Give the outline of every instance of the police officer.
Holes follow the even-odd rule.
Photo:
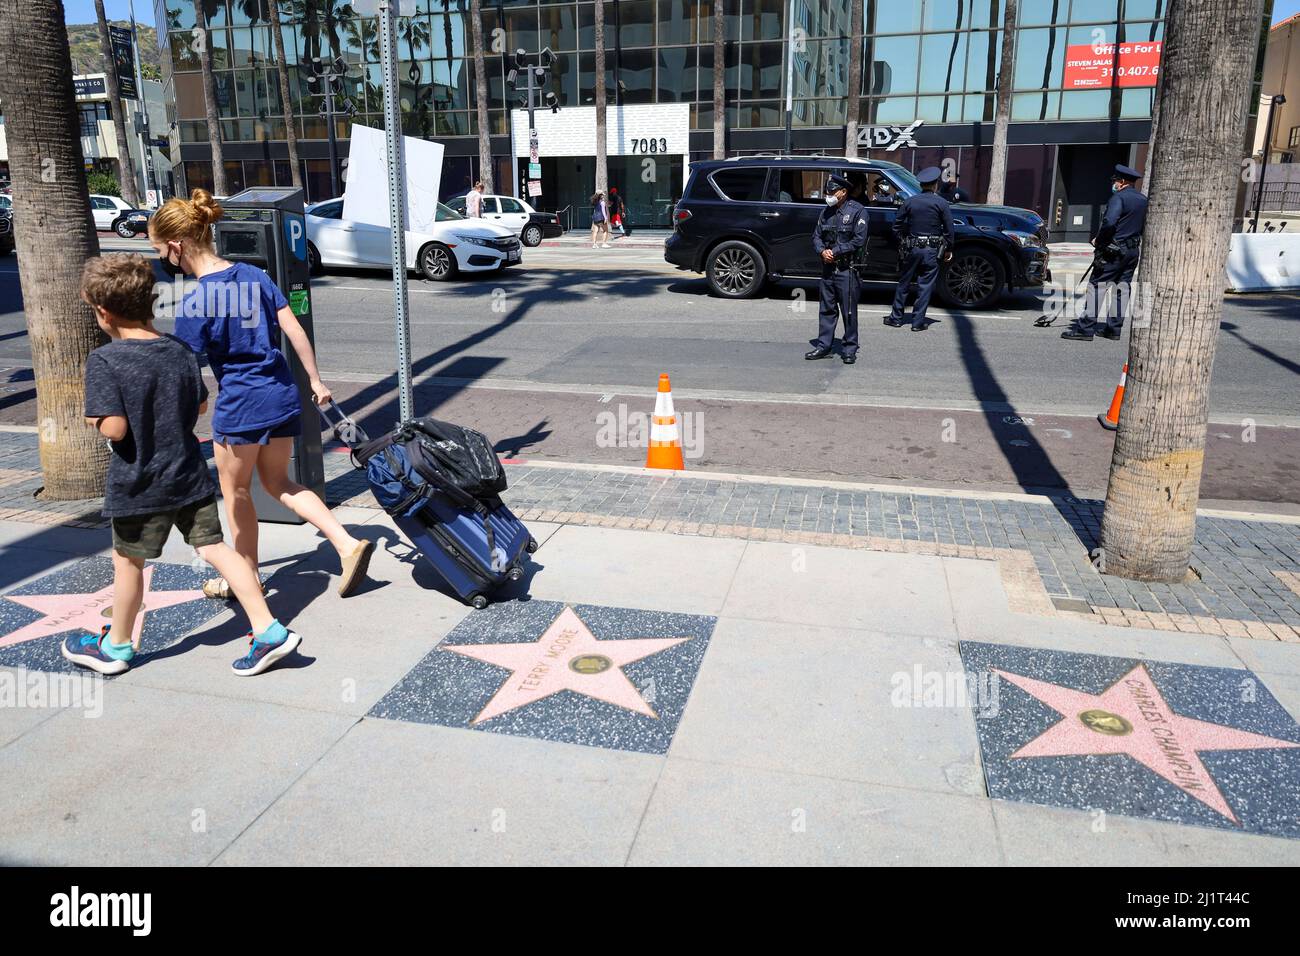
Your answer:
[[[969,201],[969,195],[958,186],[960,175],[954,171],[950,180],[942,181],[938,189],[938,194],[949,203],[964,203]]]
[[[900,249],[901,270],[890,316],[884,319],[885,326],[898,327],[906,324],[904,313],[909,286],[915,277],[918,289],[911,320],[912,331],[925,331],[929,324],[926,315],[929,303],[940,272],[940,262],[950,260],[954,236],[950,204],[935,192],[942,174],[938,167],[928,167],[916,175],[923,191],[904,201],[895,216],[893,230]]]
[[[1126,165],[1116,165],[1112,177],[1112,194],[1108,202],[1101,226],[1092,243],[1096,249],[1088,292],[1082,311],[1069,328],[1060,334],[1063,339],[1078,341],[1091,341],[1096,333],[1114,341],[1120,338],[1130,294],[1131,282],[1138,262],[1148,200],[1146,196],[1137,191],[1135,183],[1142,177],[1138,171]],[[1105,308],[1112,286],[1116,292],[1115,314],[1107,318],[1104,328],[1098,329],[1097,316]]]
[[[849,197],[850,181],[839,175],[831,175],[825,189],[827,208],[820,217],[813,238],[813,244],[822,261],[822,275],[819,288],[820,296],[819,335],[812,342],[814,348],[804,355],[807,360],[821,359],[831,355],[834,334],[839,316],[843,317],[842,361],[848,365],[854,364],[859,344],[857,311],[860,294],[860,283],[853,265],[866,243],[868,226],[865,210],[860,203]]]

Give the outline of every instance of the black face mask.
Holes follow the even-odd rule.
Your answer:
[[[182,275],[183,271],[181,266],[170,261],[170,254],[163,256],[159,256],[159,262],[162,269],[169,277],[176,277]]]

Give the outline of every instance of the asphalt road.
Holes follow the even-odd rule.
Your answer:
[[[525,251],[525,265],[501,275],[437,284],[411,278],[412,340],[419,411],[477,424],[511,454],[569,460],[642,463],[628,416],[650,411],[658,375],[670,373],[679,410],[692,413],[698,446],[688,468],[1004,489],[1067,489],[1083,497],[1104,493],[1111,438],[1093,419],[1107,405],[1127,353],[1126,342],[1069,343],[1032,323],[1043,312],[1040,296],[1019,294],[988,313],[931,310],[938,323],[923,335],[883,327],[890,291],[867,290],[862,305],[862,348],[857,365],[802,360],[817,319],[816,287],[778,286],[761,299],[737,302],[709,298],[703,279],[671,268],[655,248],[544,247]],[[1205,494],[1214,501],[1300,503],[1300,427],[1300,393],[1300,295],[1228,297],[1213,379],[1211,432]],[[395,418],[391,285],[382,273],[332,272],[312,285],[320,365],[341,398],[377,431]],[[0,259],[0,363],[14,379],[0,391],[0,421],[30,420],[30,377],[14,258]],[[103,240],[105,248],[147,248],[142,241]],[[1053,263],[1058,274],[1087,264],[1076,258]]]

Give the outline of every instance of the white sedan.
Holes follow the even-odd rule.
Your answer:
[[[534,247],[539,245],[544,238],[551,238],[563,235],[564,231],[557,214],[538,211],[525,201],[515,197],[488,194],[481,197],[481,220],[508,227],[519,237],[525,246]],[[466,214],[466,197],[462,195],[448,201],[448,206],[462,216]]]
[[[433,231],[428,233],[406,232],[407,269],[418,269],[428,280],[439,281],[451,279],[459,272],[483,272],[503,269],[521,262],[521,244],[512,231],[501,226],[466,219],[439,202]],[[328,266],[391,269],[391,233],[389,228],[343,219],[343,199],[333,199],[310,205],[306,211],[309,264],[315,274]]]

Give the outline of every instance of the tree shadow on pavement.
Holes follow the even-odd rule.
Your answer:
[[[1300,364],[1285,357],[1263,346],[1259,345],[1242,335],[1239,331],[1239,326],[1229,321],[1221,321],[1220,329],[1231,335],[1256,354],[1273,362],[1295,374],[1300,374]]]

